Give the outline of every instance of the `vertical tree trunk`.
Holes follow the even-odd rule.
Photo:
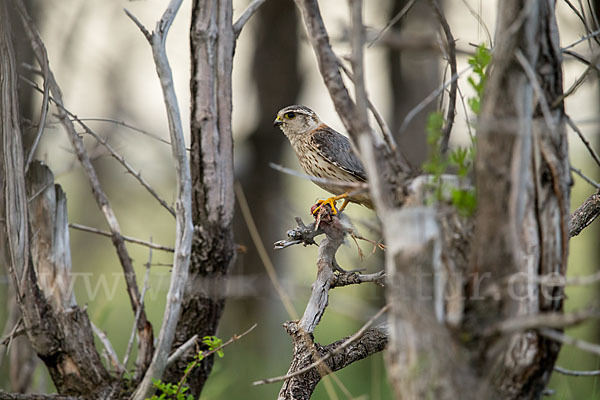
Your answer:
[[[387,298],[395,300],[390,315],[391,330],[388,363],[397,395],[403,398],[422,398],[432,392],[438,397],[525,399],[539,398],[548,381],[560,346],[533,330],[492,337],[488,331],[497,324],[515,318],[562,310],[562,288],[541,286],[539,277],[554,273],[564,275],[567,259],[570,178],[562,96],[561,55],[554,13],[554,3],[540,0],[528,2],[511,0],[500,3],[496,40],[489,79],[478,124],[476,178],[478,201],[471,260],[459,264],[451,254],[452,240],[444,240],[438,265],[429,259],[439,252],[427,247],[427,227],[435,224],[431,219],[411,217],[410,208],[388,216],[383,220],[388,246],[386,267],[391,280]],[[461,336],[449,335],[449,329],[440,324],[447,316],[436,287],[436,281],[448,278],[449,273],[461,272],[471,280],[467,283]],[[447,230],[449,218],[439,215],[437,223]],[[433,376],[421,372],[433,366],[441,366]],[[454,236],[461,231],[452,229]]]
[[[509,276],[519,273],[531,279],[527,282],[501,287],[499,300],[472,302],[478,324],[485,324],[518,316],[562,309],[562,288],[548,288],[535,283],[532,278],[549,274],[565,274],[568,252],[570,175],[562,96],[562,60],[553,2],[537,1],[524,4],[520,1],[505,1],[500,5],[493,64],[483,103],[478,134],[478,151],[476,167],[477,185],[479,195],[473,266],[482,273],[489,273],[493,280],[484,282],[481,290],[485,292],[490,282],[496,283]],[[489,372],[490,381],[502,396],[509,398],[531,398],[539,396],[548,381],[560,346],[534,331],[514,334],[489,346],[484,358],[484,370]]]
[[[232,24],[232,5],[230,0],[194,0],[192,7],[192,16],[190,36],[192,62],[191,91],[191,161],[193,193],[193,220],[195,228],[189,274],[182,305],[182,310],[173,346],[178,347],[196,334],[200,337],[215,334],[222,314],[225,300],[225,284],[226,276],[234,260],[235,252],[232,229],[234,197],[233,188],[233,147],[231,129],[231,76],[235,39]],[[192,393],[198,397],[212,368],[213,356],[205,358],[200,367],[194,369],[188,380]],[[195,349],[191,349],[165,372],[165,381],[176,381],[180,379],[187,364],[194,357]]]

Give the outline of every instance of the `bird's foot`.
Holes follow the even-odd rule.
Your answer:
[[[321,199],[317,201],[318,206],[311,211],[314,216],[326,203],[330,206],[333,214],[335,215],[339,212],[343,211],[347,205],[349,201],[347,199],[349,193],[345,193],[340,195],[331,197],[326,199]],[[344,198],[344,202],[342,206],[339,210],[336,208],[336,204],[337,200],[340,200]]]

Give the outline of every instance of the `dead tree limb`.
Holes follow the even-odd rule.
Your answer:
[[[187,155],[179,107],[174,87],[171,69],[166,52],[166,38],[183,0],[172,0],[165,10],[154,31],[150,34],[128,11],[127,13],[138,26],[150,44],[158,76],[161,84],[168,121],[172,152],[175,166],[177,181],[176,216],[176,230],[175,251],[170,285],[167,297],[167,302],[156,350],[147,371],[132,398],[136,400],[143,400],[150,395],[153,389],[153,380],[162,378],[175,337],[175,333],[180,316],[185,286],[187,282],[193,233],[194,229],[192,223],[192,183],[190,167]]]
[[[134,315],[141,306],[139,302],[140,296],[131,259],[122,237],[119,223],[113,210],[102,188],[96,171],[86,150],[82,139],[78,134],[64,107],[58,107],[58,117],[65,130],[73,148],[86,174],[97,204],[110,228],[112,241],[123,269],[129,297]],[[47,62],[47,53],[42,40],[32,21],[22,0],[15,0],[20,15],[36,58],[42,68],[48,66],[47,76],[51,93],[56,103],[63,106],[62,93]],[[153,333],[152,326],[148,320],[144,310],[142,309],[138,327],[138,334],[140,339],[138,343],[139,348],[137,362],[138,374],[145,370],[149,364],[153,353]]]
[[[367,282],[375,282],[383,279],[383,273],[364,275],[345,272],[336,264],[335,256],[346,236],[352,229],[347,216],[342,213],[333,216],[327,206],[317,218],[319,227],[317,232],[312,223],[311,230],[325,235],[319,245],[317,264],[317,277],[312,286],[311,295],[302,317],[299,321],[286,322],[283,327],[291,337],[294,348],[291,364],[287,374],[283,376],[259,381],[253,384],[273,383],[285,380],[277,399],[284,400],[308,400],[322,377],[332,372],[343,368],[355,361],[365,358],[372,354],[383,350],[388,340],[387,330],[383,327],[368,329],[367,325],[354,335],[326,346],[320,345],[314,341],[313,332],[323,316],[328,303],[330,288]],[[300,219],[296,217],[299,227],[287,232],[292,242],[284,241],[277,242],[276,248],[285,248],[294,244],[306,244],[314,238],[315,234],[311,233]]]
[[[18,105],[16,61],[11,39],[11,23],[9,19],[7,1],[0,4],[0,74],[2,78],[0,86],[1,152],[0,178],[2,185],[1,206],[2,236],[7,242],[6,249],[9,269],[15,288],[24,326],[31,345],[46,365],[58,390],[66,394],[99,396],[105,392],[111,379],[103,365],[95,348],[91,328],[87,314],[76,305],[74,297],[69,287],[71,266],[67,224],[66,198],[60,187],[54,185],[52,175],[48,169],[36,162],[31,164],[26,178],[24,174],[25,166],[20,117]],[[28,197],[38,192],[39,194],[28,204]]]
[[[569,227],[569,236],[573,237],[578,235],[600,215],[600,192],[597,191],[585,200],[585,202],[575,210],[571,216]]]
[[[225,292],[214,288],[221,288],[234,261],[235,253],[232,225],[234,209],[233,166],[233,143],[231,127],[232,89],[231,78],[235,41],[232,17],[233,12],[230,0],[211,1],[207,0],[194,0],[192,4],[192,17],[190,31],[191,61],[191,148],[190,155],[192,191],[192,216],[195,229],[192,244],[189,278],[184,291],[181,317],[177,325],[172,351],[182,345],[195,335],[200,337],[215,335],[225,302]],[[207,357],[191,373],[188,380],[191,395],[199,396],[212,368],[213,355]],[[164,380],[177,383],[195,354],[191,348],[165,370]],[[201,283],[207,280],[216,282],[212,289]]]

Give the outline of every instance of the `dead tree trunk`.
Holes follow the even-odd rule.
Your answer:
[[[235,256],[232,226],[234,200],[233,183],[233,147],[231,129],[231,75],[235,41],[235,36],[232,23],[232,5],[230,0],[194,0],[192,7],[192,16],[190,39],[192,55],[191,100],[191,151],[193,223],[195,227],[188,284],[185,289],[180,320],[177,326],[174,349],[194,336],[215,335],[225,302],[225,280]],[[212,368],[213,355],[203,360],[201,366],[192,372],[188,380],[192,394],[199,395]],[[165,380],[178,381],[195,353],[193,348],[166,370]]]
[[[536,282],[535,277],[566,273],[569,233],[570,174],[562,92],[562,59],[555,17],[554,2],[537,1],[524,4],[519,1],[507,1],[500,6],[492,70],[482,109],[478,134],[477,185],[479,194],[472,268],[483,274],[489,273],[491,278],[482,284],[483,293],[493,285],[500,288],[500,298],[469,302],[473,309],[475,329],[515,317],[562,310],[563,291],[560,287],[546,287]],[[526,398],[539,397],[550,376],[560,345],[533,330],[508,336],[494,343],[488,343],[487,351],[481,357],[483,369],[497,393],[506,398]],[[507,277],[519,274],[529,279],[513,287],[499,284]]]
[[[17,88],[17,73],[6,1],[0,4],[0,48],[1,104],[0,109],[2,149],[1,156],[2,210],[2,236],[10,272],[14,285],[24,327],[32,346],[47,367],[58,390],[64,394],[99,396],[108,389],[111,378],[102,364],[95,348],[90,323],[85,311],[78,307],[69,286],[71,268],[65,195],[60,187],[54,185],[52,173],[45,167],[36,163],[31,165],[26,180]]]
[[[479,121],[476,170],[478,202],[471,261],[449,268],[448,261],[455,262],[449,246],[430,247],[436,236],[423,235],[427,226],[447,226],[446,219],[417,219],[409,208],[399,212],[399,219],[385,218],[389,247],[387,268],[391,281],[388,297],[393,300],[388,364],[396,394],[402,398],[421,398],[430,392],[441,398],[539,398],[549,379],[560,345],[534,329],[493,335],[494,326],[511,319],[533,317],[546,312],[560,311],[562,306],[562,288],[544,286],[539,277],[565,273],[569,235],[568,214],[570,178],[562,99],[561,57],[553,3],[542,1],[527,2],[509,1],[501,4],[490,76]],[[435,281],[449,278],[449,273],[470,277],[464,286],[466,302],[462,311],[461,336],[453,335],[444,324],[445,314],[439,314],[434,320],[436,302],[443,306],[435,292]],[[424,291],[406,296],[407,291],[419,282],[410,283],[410,272],[415,265],[419,266],[420,286]],[[434,376],[409,372],[436,365]],[[437,264],[418,257],[441,254]],[[412,340],[407,341],[406,329],[412,333]],[[403,226],[402,232],[393,226]]]

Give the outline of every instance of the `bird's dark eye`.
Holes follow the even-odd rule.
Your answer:
[[[287,119],[291,119],[295,118],[296,114],[293,112],[287,112],[289,113],[285,113],[284,115]]]

